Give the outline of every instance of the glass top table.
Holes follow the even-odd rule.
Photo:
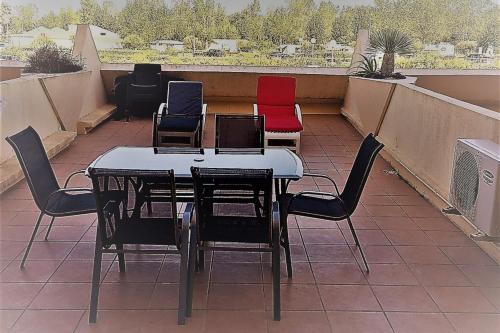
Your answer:
[[[191,178],[190,168],[194,166],[208,168],[229,168],[252,169],[273,169],[273,178],[278,179],[297,180],[303,177],[303,165],[301,159],[295,154],[287,149],[274,148],[270,149],[230,149],[198,148],[171,148],[162,147],[158,148],[148,147],[116,147],[99,156],[90,164],[87,170],[91,168],[99,169],[134,170],[151,170],[155,171],[168,170],[174,170],[175,178]]]

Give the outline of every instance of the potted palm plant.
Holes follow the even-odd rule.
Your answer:
[[[370,35],[370,49],[375,52],[378,51],[383,52],[383,58],[380,70],[380,74],[385,78],[394,76],[395,60],[395,54],[408,54],[412,52],[412,39],[405,34],[397,30],[389,29],[383,29]]]

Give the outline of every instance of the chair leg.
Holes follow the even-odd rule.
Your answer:
[[[120,253],[119,251],[118,255],[119,267],[119,271],[121,272],[125,272],[126,268],[125,261],[125,254],[122,252]],[[118,245],[117,243],[116,248],[116,249],[120,251],[123,251],[123,246],[122,244]]]
[[[25,262],[29,253],[33,242],[38,230],[42,219],[44,215],[44,213],[45,212],[41,211],[37,221],[31,237],[24,255],[20,265],[20,268],[23,269],[24,267]]]
[[[91,297],[89,317],[89,323],[96,323],[97,317],[97,313],[98,301],[100,285],[101,272],[102,250],[99,228],[98,229],[96,240],[95,251],[93,272],[92,279],[92,284]]]
[[[349,216],[347,218],[348,224],[350,228],[352,234],[355,241],[356,246],[359,248],[361,256],[365,266],[366,270],[366,272],[369,272],[369,267],[366,260],[363,250],[361,246],[358,238],[354,228],[351,220]]]
[[[188,261],[188,274],[187,297],[187,301],[186,316],[191,318],[192,311],[193,291],[194,279],[194,275],[196,260],[196,251],[197,243],[196,234],[196,230],[191,230],[190,241]]]
[[[284,212],[281,212],[281,236],[283,241],[282,241],[281,245],[283,245],[285,251],[285,255],[287,270],[287,274],[290,279],[293,275],[291,256],[289,242],[287,223],[287,219],[288,215]]]
[[[273,245],[272,260],[273,282],[273,304],[274,320],[279,321],[280,319],[280,312],[281,308],[280,297],[280,250],[281,252],[279,241],[279,235],[276,241]]]
[[[148,200],[146,203],[147,205],[147,211],[149,216],[153,215],[152,214],[152,202]]]
[[[53,216],[50,223],[48,227],[48,229],[45,236],[44,240],[47,241],[48,239],[49,234],[51,230],[55,217]]]
[[[187,311],[187,298],[188,294],[187,290],[188,280],[188,235],[184,235],[182,240],[181,251],[180,272],[179,297],[178,320],[178,325],[184,325]]]
[[[202,271],[204,270],[205,262],[204,250],[198,250],[198,267],[198,271]]]

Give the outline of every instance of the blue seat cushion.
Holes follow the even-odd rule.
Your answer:
[[[177,117],[173,117],[163,116],[160,123],[158,126],[158,130],[162,131],[177,132],[193,132],[197,130],[200,119],[200,117],[195,117],[189,116],[183,117],[181,116]]]

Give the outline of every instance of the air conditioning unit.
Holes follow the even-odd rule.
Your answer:
[[[456,143],[450,193],[450,202],[457,210],[483,233],[488,236],[495,238],[500,237],[500,187],[499,183],[500,171],[500,145],[488,140],[472,139],[459,139]]]

